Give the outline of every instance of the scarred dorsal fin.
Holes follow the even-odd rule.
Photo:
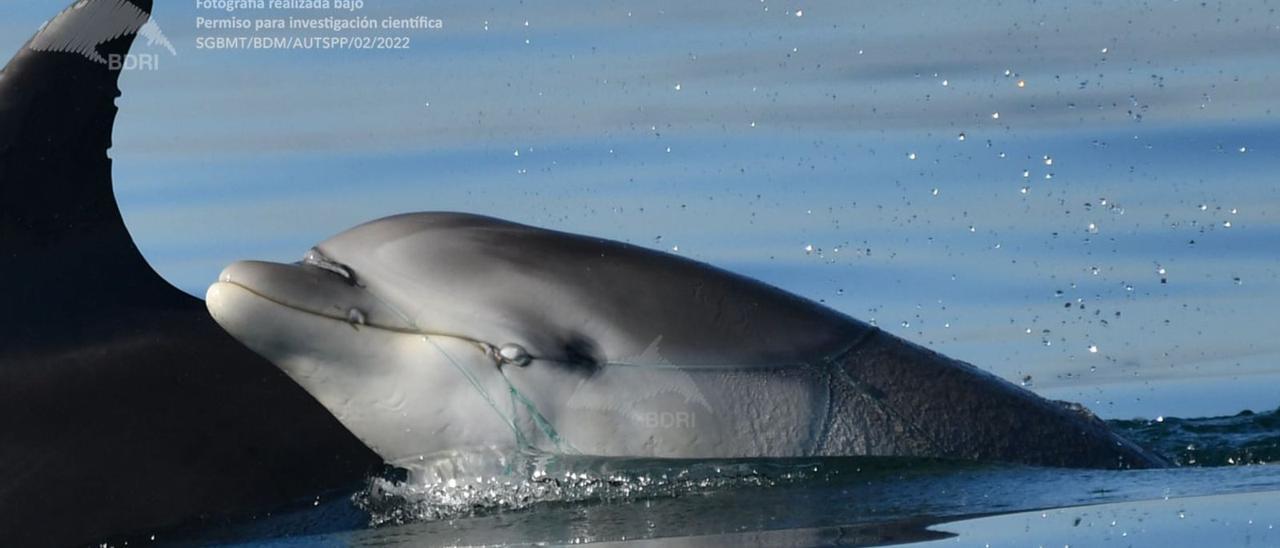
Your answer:
[[[146,23],[151,7],[151,0],[82,0],[45,24],[11,61],[0,77],[0,235],[9,249],[55,245],[69,233],[107,231],[120,243],[129,241],[112,193],[109,150],[118,95],[119,64],[107,62],[127,54],[139,28]]]
[[[209,318],[201,301],[172,287],[147,264],[127,231],[113,193],[109,151],[122,61],[137,35],[166,44],[158,30],[148,33],[152,0],[81,0],[45,24],[0,74],[0,285],[0,499],[0,538],[6,546],[86,545],[144,534],[221,513],[267,511],[293,500],[359,481],[378,459],[284,375],[230,338]]]

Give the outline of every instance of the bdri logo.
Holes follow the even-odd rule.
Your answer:
[[[29,48],[34,51],[75,53],[95,62],[106,65],[113,70],[155,70],[159,68],[160,55],[154,53],[110,54],[105,57],[98,51],[98,47],[115,39],[132,34],[145,38],[149,47],[160,45],[172,55],[177,55],[177,51],[160,28],[147,13],[126,0],[82,0],[42,26],[40,31],[30,43]]]
[[[697,426],[696,409],[708,410],[712,407],[690,374],[666,359],[660,352],[662,337],[658,336],[640,355],[606,366],[597,376],[579,387],[566,402],[567,408],[620,415],[645,429],[691,429]],[[654,409],[657,399],[665,394],[676,399],[674,408]]]
[[[637,414],[636,418],[646,427],[651,429],[664,428],[696,428],[696,414],[692,412],[682,411],[670,412],[672,411],[651,411]]]

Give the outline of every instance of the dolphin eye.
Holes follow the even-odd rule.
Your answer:
[[[327,257],[316,248],[312,248],[305,254],[301,263],[319,268],[335,274],[341,277],[350,285],[356,285],[356,279],[353,271],[347,266],[332,260]]]

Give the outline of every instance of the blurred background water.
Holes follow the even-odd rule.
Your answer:
[[[360,222],[408,210],[462,210],[631,242],[703,260],[771,282],[1049,395],[1081,401],[1105,417],[1221,414],[1280,405],[1280,347],[1272,312],[1280,307],[1280,188],[1276,97],[1280,95],[1280,18],[1274,2],[989,2],[981,3],[706,1],[465,3],[371,0],[355,15],[441,18],[443,30],[412,33],[412,49],[392,51],[229,51],[197,48],[196,37],[255,34],[196,29],[196,18],[261,17],[261,12],[200,10],[191,2],[161,3],[154,17],[178,52],[140,45],[161,56],[159,69],[126,71],[113,152],[118,200],[140,248],[162,275],[197,296],[224,265],[238,258],[295,260],[313,243]],[[52,11],[47,2],[12,0],[0,25],[0,49],[14,52]]]

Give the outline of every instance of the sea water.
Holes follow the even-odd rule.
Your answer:
[[[1077,470],[880,457],[707,460],[618,459],[529,455],[509,475],[472,481],[415,482],[405,478],[378,477],[349,492],[332,493],[278,514],[233,518],[220,525],[169,532],[158,540],[180,544],[220,543],[251,546],[384,545],[571,544],[643,540],[680,545],[763,543],[871,545],[950,539],[965,545],[1018,545],[1050,539],[1071,545],[1145,545],[1159,539],[1166,547],[1196,546],[1208,539],[1229,544],[1249,540],[1268,546],[1280,540],[1272,526],[1280,524],[1280,463],[1280,412],[1247,413],[1228,417],[1111,422],[1118,431],[1172,459],[1177,467],[1152,470]]]

